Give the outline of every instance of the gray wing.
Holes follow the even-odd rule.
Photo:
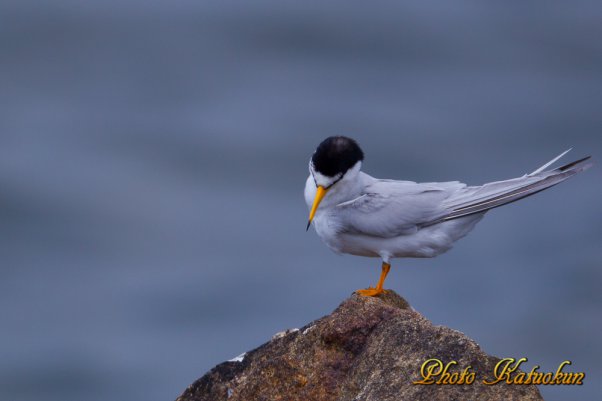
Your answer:
[[[527,197],[554,186],[575,175],[590,168],[593,164],[589,162],[590,156],[575,161],[552,170],[543,171],[567,152],[567,151],[533,172],[522,177],[508,180],[489,183],[475,187],[466,187],[444,201],[444,206],[450,210],[449,214],[441,219],[433,221],[432,224],[486,211]]]
[[[366,186],[362,195],[355,199],[336,206],[339,217],[339,232],[358,234],[387,238],[415,233],[423,224],[443,218],[448,214],[448,210],[443,206],[443,202],[457,191],[467,186],[458,182],[434,183],[417,183],[409,181],[376,180],[371,184]]]
[[[341,216],[339,231],[387,238],[414,233],[423,227],[466,216],[479,213],[510,203],[549,188],[590,167],[591,163],[586,162],[590,157],[584,158],[553,170],[543,171],[565,153],[559,156],[533,172],[522,177],[501,181],[488,183],[481,186],[467,186],[459,182],[429,183],[417,183],[409,181],[376,180],[365,187],[364,193],[356,199],[341,204],[337,206]]]

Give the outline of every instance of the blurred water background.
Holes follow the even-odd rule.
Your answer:
[[[377,177],[426,181],[461,180],[473,185],[528,173],[571,146],[575,148],[563,161],[567,162],[589,154],[600,160],[602,145],[602,3],[594,1],[435,2],[431,1],[342,3],[271,1],[3,1],[0,7],[0,400],[171,400],[214,365],[263,343],[277,331],[300,326],[331,311],[354,290],[375,283],[379,272],[378,260],[332,254],[311,230],[306,234],[307,211],[302,194],[309,156],[325,136],[343,134],[357,138],[366,153],[365,171]],[[529,364],[553,371],[565,358],[574,362],[570,370],[588,374],[582,387],[541,387],[546,400],[595,399],[601,395],[602,270],[600,165],[588,172],[536,196],[492,212],[450,252],[433,260],[397,260],[386,283],[433,321],[466,332],[488,352],[501,357],[529,357]]]

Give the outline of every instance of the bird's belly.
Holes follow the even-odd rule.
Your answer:
[[[362,234],[338,232],[326,224],[324,226],[316,225],[316,230],[324,242],[334,251],[340,253],[345,253],[359,256],[380,257],[384,259],[408,257],[421,258],[434,257],[450,249],[454,242],[466,235],[482,217],[482,215],[474,215],[422,228],[411,234],[386,238]]]
[[[323,220],[314,220],[316,232],[325,244],[333,251],[337,253],[344,253],[358,256],[387,258],[392,257],[427,257],[434,256],[428,245],[431,241],[426,238],[420,239],[413,234],[387,238],[354,233],[339,232],[334,224],[325,219]]]
[[[443,238],[433,237],[421,234],[418,232],[416,233],[387,238],[353,234],[340,234],[339,245],[340,252],[363,256],[382,257],[383,259],[408,257],[421,258],[434,257],[450,249],[453,242]]]

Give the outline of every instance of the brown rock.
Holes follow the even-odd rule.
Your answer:
[[[270,400],[295,401],[328,401],[451,400],[543,400],[535,386],[498,384],[489,386],[482,384],[483,378],[493,379],[492,372],[499,359],[484,353],[476,343],[462,333],[442,326],[436,326],[410,307],[405,300],[390,290],[379,298],[362,297],[354,295],[347,299],[332,313],[300,329],[277,334],[272,340],[247,353],[240,362],[223,362],[187,388],[177,401],[215,401],[219,400],[238,401]],[[472,385],[417,385],[412,382],[421,380],[420,371],[423,361],[436,357],[445,363],[455,360],[458,364],[449,371],[459,373],[470,365],[476,377]]]

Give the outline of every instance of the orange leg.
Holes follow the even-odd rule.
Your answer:
[[[386,291],[383,288],[384,282],[388,273],[389,273],[391,266],[389,263],[383,262],[382,267],[381,274],[376,288],[370,287],[366,289],[361,289],[356,291],[359,295],[366,296],[376,296]]]

